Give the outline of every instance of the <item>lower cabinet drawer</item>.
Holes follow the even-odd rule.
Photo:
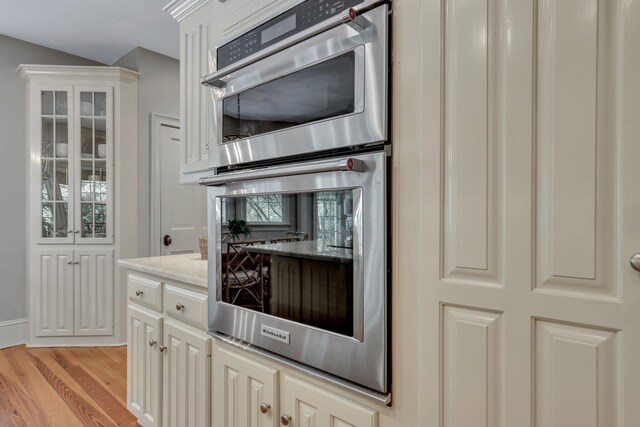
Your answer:
[[[207,329],[208,325],[207,314],[207,302],[208,298],[207,294],[195,292],[181,288],[172,285],[166,284],[164,290],[164,295],[165,311],[168,315],[192,324],[203,329]]]
[[[162,311],[162,301],[161,282],[156,280],[130,273],[127,279],[127,294],[129,299],[158,311]]]

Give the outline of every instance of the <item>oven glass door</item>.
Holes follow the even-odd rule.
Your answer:
[[[354,313],[354,293],[362,284],[361,273],[354,266],[354,250],[357,255],[361,244],[361,220],[362,190],[358,188],[341,188],[328,191],[310,191],[291,193],[278,192],[247,195],[221,196],[215,201],[221,220],[218,225],[221,238],[221,251],[217,254],[221,268],[219,301],[341,335],[361,339],[354,326],[354,316],[362,317],[362,313]]]
[[[223,99],[222,143],[239,139],[252,137],[318,121],[337,117],[362,111],[363,82],[360,78],[362,73],[361,69],[356,70],[356,51],[351,51],[239,92]],[[358,49],[358,60],[362,61],[362,49]],[[356,91],[356,80],[361,83]]]
[[[217,175],[208,183],[209,233],[209,295],[208,306],[209,330],[238,342],[259,348],[381,392],[387,391],[387,215],[387,157],[382,151],[347,158],[337,158]],[[346,162],[355,167],[347,169],[339,167]]]

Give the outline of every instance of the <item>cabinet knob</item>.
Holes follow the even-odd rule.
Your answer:
[[[138,297],[143,295],[143,291],[139,290],[136,290],[135,293],[137,297],[138,295]]]
[[[266,414],[269,410],[271,407],[271,405],[266,403],[261,403],[259,407],[260,411],[262,414]]]
[[[75,229],[77,230],[73,230],[73,233],[77,233],[75,234],[79,233],[79,230]]]
[[[157,342],[154,340],[150,340],[149,342],[149,346],[153,347]]]
[[[70,229],[68,230],[67,231],[68,235],[69,234],[73,233],[73,231],[74,230]]]
[[[70,265],[70,264],[74,263],[71,261],[67,261],[66,264]]]
[[[289,425],[289,424],[292,419],[292,417],[291,416],[286,414],[282,414],[280,418],[281,424],[285,426]]]
[[[73,264],[77,265],[78,263],[79,265],[79,261],[73,261]]]
[[[167,347],[162,345],[161,344],[159,348],[160,352],[165,352],[163,351],[167,350]]]
[[[177,304],[176,305],[176,310],[180,311],[184,309],[184,305],[180,303],[179,303]]]

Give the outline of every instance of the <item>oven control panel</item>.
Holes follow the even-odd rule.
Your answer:
[[[331,17],[335,16],[352,7],[364,2],[364,0],[306,0],[289,10],[259,26],[217,49],[217,68],[221,69],[295,34],[305,30]]]

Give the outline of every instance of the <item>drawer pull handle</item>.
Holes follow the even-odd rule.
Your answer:
[[[260,411],[262,414],[266,414],[269,410],[271,407],[271,405],[266,403],[261,403],[259,407]]]
[[[150,340],[149,342],[149,346],[153,347],[157,342],[154,340]]]
[[[135,292],[136,296],[140,297],[141,296],[143,295],[143,291],[139,290],[136,290]]]
[[[286,414],[282,414],[280,418],[281,424],[285,426],[289,425],[289,424],[292,419],[292,417],[291,416]]]
[[[184,309],[184,305],[180,303],[179,303],[177,304],[176,305],[176,310],[180,311]]]
[[[160,352],[165,352],[163,351],[167,350],[167,347],[162,345],[159,348]]]

